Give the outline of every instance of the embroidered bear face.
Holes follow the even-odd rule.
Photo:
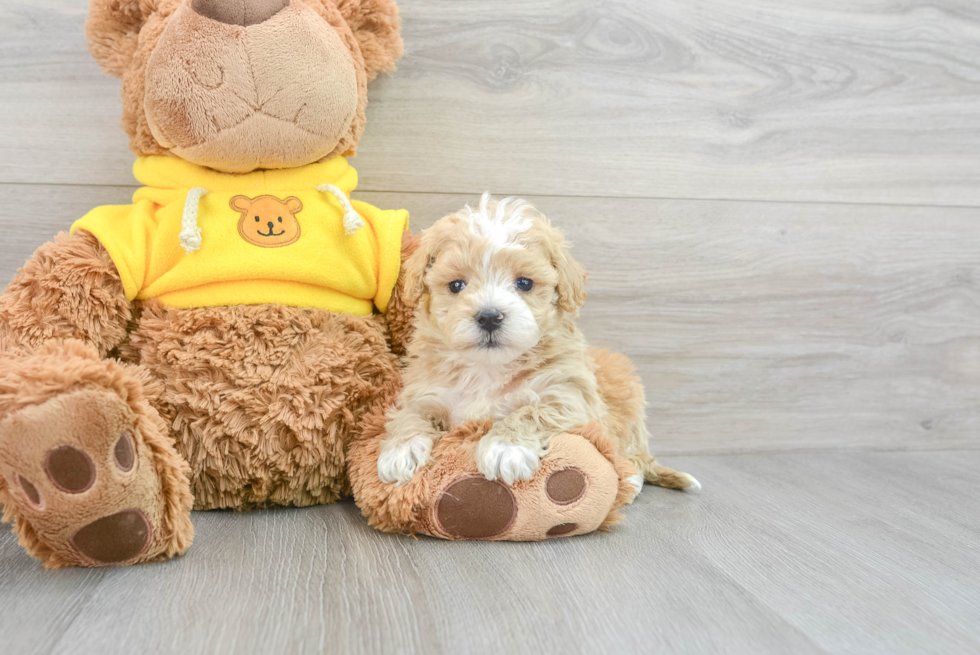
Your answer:
[[[245,241],[260,247],[280,247],[289,245],[297,241],[301,235],[301,228],[296,216],[303,208],[302,202],[297,197],[290,197],[284,200],[268,195],[261,196],[253,199],[241,194],[231,199],[230,204],[233,210],[242,213],[238,225],[238,232]]]

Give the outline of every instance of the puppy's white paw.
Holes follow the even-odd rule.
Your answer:
[[[481,443],[477,455],[477,465],[480,472],[489,480],[502,479],[508,486],[519,480],[528,480],[533,478],[540,465],[540,459],[535,451],[527,447],[511,444],[498,440],[493,440],[487,443]]]
[[[382,445],[382,453],[378,461],[378,472],[380,480],[385,483],[396,482],[398,486],[412,479],[417,471],[429,461],[433,444],[433,439],[420,435],[413,438],[404,445],[386,449]]]
[[[643,489],[644,481],[645,483],[644,477],[642,473],[638,473],[627,479],[629,483],[634,489],[633,496],[634,498],[640,494]]]

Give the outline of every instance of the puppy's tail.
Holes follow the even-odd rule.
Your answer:
[[[660,465],[649,452],[649,433],[646,426],[646,402],[642,384],[631,361],[624,355],[604,349],[589,349],[600,393],[607,406],[607,430],[617,440],[620,450],[634,465],[647,482],[662,487],[695,491],[702,489],[700,483],[691,475]],[[639,480],[634,480],[638,491],[642,484]]]
[[[650,483],[661,487],[694,491],[701,491],[701,485],[699,481],[688,473],[678,471],[659,464],[653,456],[642,456],[633,462],[642,473],[645,480]]]

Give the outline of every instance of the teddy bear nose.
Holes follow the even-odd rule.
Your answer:
[[[290,3],[290,0],[192,0],[191,5],[193,10],[199,14],[217,21],[231,25],[249,26],[262,23],[271,18]]]

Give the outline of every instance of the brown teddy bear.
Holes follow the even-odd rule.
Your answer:
[[[414,249],[405,211],[386,211],[349,199],[358,179],[345,157],[353,154],[364,128],[368,81],[393,67],[402,50],[396,4],[390,0],[92,0],[87,28],[91,52],[106,71],[123,79],[124,125],[137,157],[133,173],[142,184],[131,205],[98,207],[37,251],[0,298],[0,503],[26,551],[49,567],[142,563],[182,554],[192,542],[191,509],[328,504],[352,491],[346,470],[359,470],[360,506],[379,528],[457,538],[535,539],[558,535],[563,513],[577,511],[591,530],[611,524],[628,497],[630,466],[617,458],[594,430],[558,438],[538,477],[502,511],[497,486],[474,484],[468,450],[481,427],[464,426],[443,444],[425,475],[404,488],[381,484],[376,474],[378,428],[400,385],[398,357],[411,330],[411,313],[396,293],[401,260]],[[554,474],[569,468],[578,471],[573,504],[566,483],[554,497]]]

